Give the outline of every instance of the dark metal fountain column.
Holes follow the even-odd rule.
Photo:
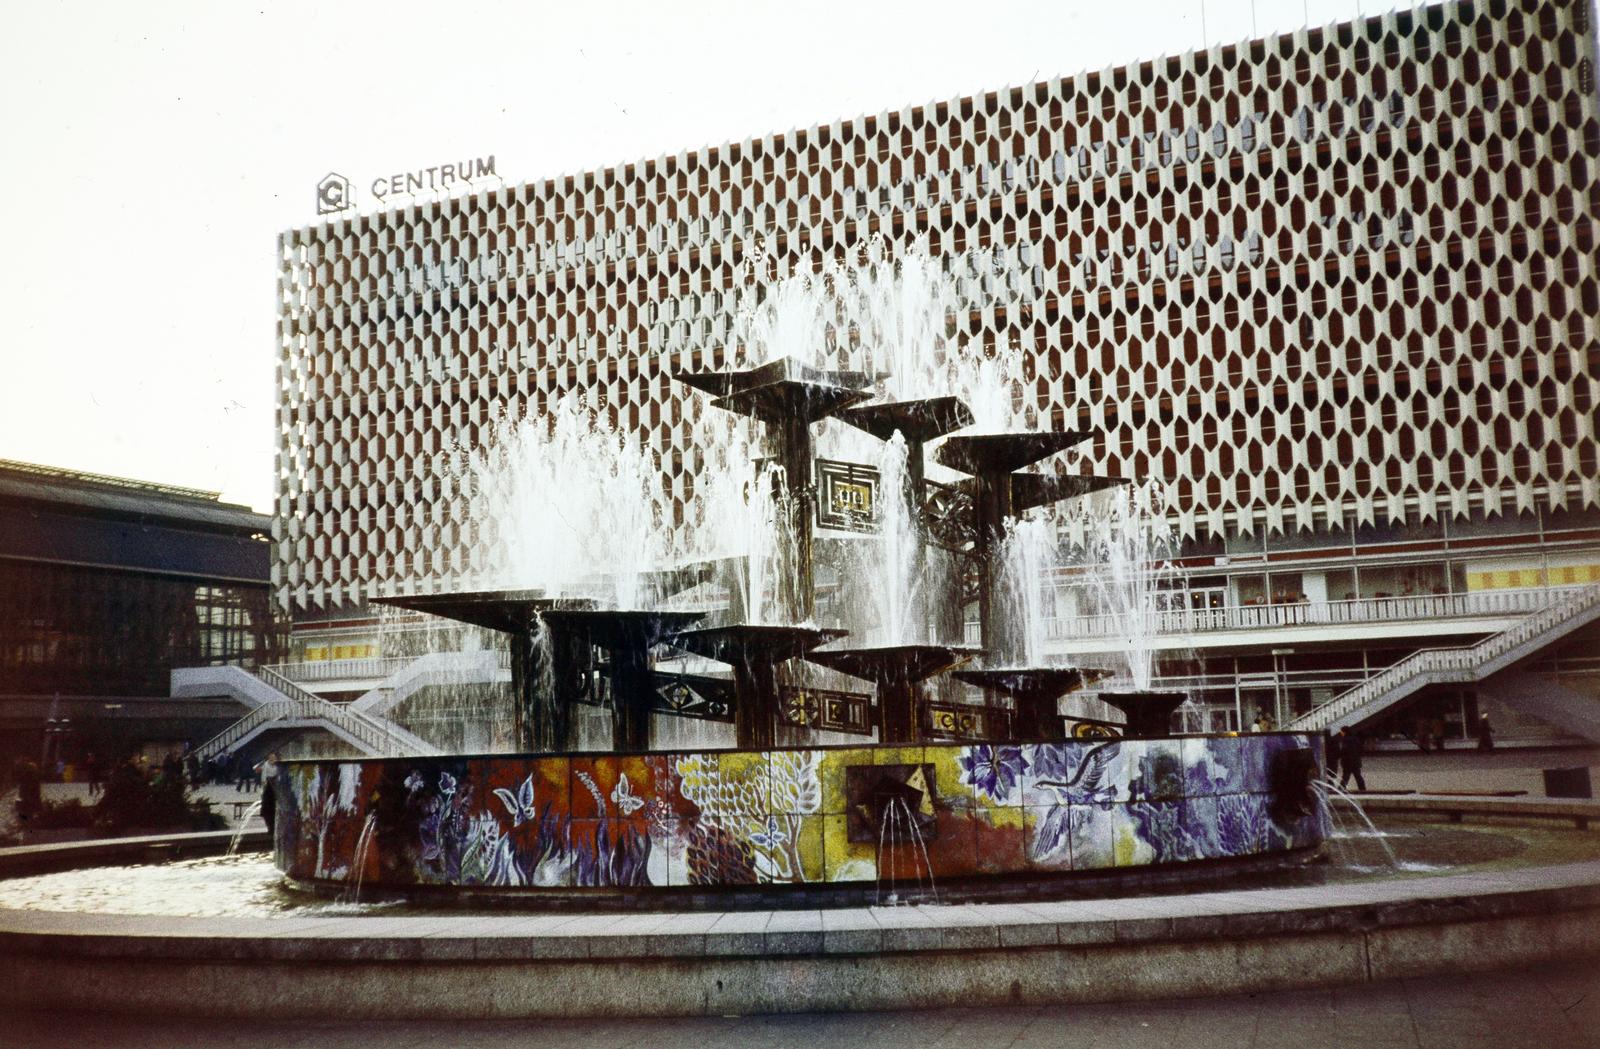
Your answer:
[[[898,432],[906,443],[906,469],[902,494],[913,509],[912,521],[920,543],[925,543],[926,525],[923,517],[925,470],[925,445],[930,441],[972,424],[973,418],[967,406],[954,396],[874,403],[845,409],[837,414],[839,419],[887,442]]]
[[[809,419],[799,414],[784,417],[778,427],[780,436],[779,456],[787,488],[789,519],[793,561],[781,575],[793,589],[789,605],[801,621],[810,620],[814,614],[815,591],[813,522],[815,518],[816,492],[813,474],[814,448]]]
[[[375,603],[436,615],[509,635],[511,663],[514,731],[519,749],[542,752],[558,752],[572,749],[575,743],[572,732],[572,708],[582,695],[583,672],[588,663],[588,649],[583,639],[557,626],[549,626],[550,690],[539,687],[546,673],[544,650],[533,642],[542,617],[553,610],[591,607],[592,601],[548,598],[538,591],[478,591],[452,594],[413,595],[373,599]]]
[[[1058,698],[1106,676],[1106,672],[1063,667],[1038,667],[966,670],[956,670],[952,675],[959,680],[985,689],[1010,695],[1013,706],[1012,738],[1019,740],[1052,740],[1062,738],[1062,718],[1058,711]]]
[[[982,646],[994,657],[1006,661],[1019,654],[1004,650],[998,627],[995,593],[998,554],[1009,531],[1009,519],[1022,511],[1013,500],[1013,472],[1057,453],[1089,437],[1086,433],[1059,431],[958,435],[949,438],[935,451],[935,461],[972,477],[967,487],[974,502],[974,555],[979,571],[979,612]]]
[[[814,612],[813,534],[816,496],[812,476],[813,446],[811,425],[868,396],[862,390],[873,380],[862,373],[813,369],[787,358],[744,371],[675,373],[673,378],[717,396],[713,406],[762,421],[776,440],[785,483],[792,543],[782,545],[791,561],[783,566],[780,575],[793,589],[787,606],[791,620],[809,620]]]
[[[592,609],[548,611],[543,617],[553,631],[558,630],[607,651],[610,678],[613,720],[613,752],[636,752],[650,750],[651,715],[657,704],[654,675],[650,662],[650,650],[670,635],[703,617],[700,613]]]
[[[735,727],[737,746],[742,749],[769,749],[776,745],[776,729],[781,700],[776,671],[778,664],[845,635],[844,631],[795,626],[751,624],[736,624],[683,631],[670,638],[670,644],[689,652],[730,664],[735,686]]]
[[[919,691],[920,682],[980,654],[977,649],[957,646],[933,645],[898,645],[812,651],[804,657],[809,661],[875,683],[877,693],[879,742],[886,744],[913,743],[921,738]]]

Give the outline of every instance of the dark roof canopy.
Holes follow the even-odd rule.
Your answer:
[[[270,517],[240,505],[224,503],[214,493],[0,460],[0,559],[158,573],[164,575],[265,584],[270,578]]]

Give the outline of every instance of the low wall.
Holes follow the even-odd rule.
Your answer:
[[[276,862],[292,878],[309,885],[356,882],[376,890],[448,887],[551,895],[750,886],[940,885],[986,878],[1116,870],[1279,855],[1319,844],[1328,832],[1327,812],[1306,786],[1322,766],[1321,735],[1277,734],[1023,744],[950,744],[617,755],[515,755],[284,763],[277,776]]]
[[[238,848],[244,851],[260,851],[270,846],[267,830],[246,830],[242,835],[233,830],[96,839],[76,842],[29,845],[0,849],[0,878],[22,877],[89,867],[160,863],[226,853],[238,838]]]
[[[0,910],[0,1007],[103,1010],[179,1016],[383,1020],[567,1016],[635,1017],[1113,1001],[1321,987],[1585,959],[1600,956],[1600,862],[1503,873],[1388,880],[1337,886],[1114,900],[825,910],[586,916],[198,918],[103,916]]]

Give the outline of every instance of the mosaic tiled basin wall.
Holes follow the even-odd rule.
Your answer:
[[[1033,744],[963,744],[623,755],[500,756],[285,763],[277,775],[276,863],[292,877],[305,882],[355,880],[368,887],[453,886],[530,890],[623,887],[701,887],[794,883],[868,883],[1092,870],[1273,854],[1320,844],[1328,831],[1324,806],[1296,804],[1291,768],[1319,770],[1322,763],[1322,736],[1264,735]]]

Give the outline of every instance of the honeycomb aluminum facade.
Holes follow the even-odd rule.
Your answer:
[[[1096,472],[1171,479],[1184,534],[1200,537],[1304,530],[1600,504],[1595,422],[1600,286],[1595,273],[1597,122],[1587,0],[1431,6],[607,169],[289,231],[280,238],[279,431],[275,585],[291,606],[354,604],[405,578],[448,584],[472,567],[462,494],[430,471],[433,458],[456,441],[475,446],[500,411],[533,411],[575,385],[665,453],[682,448],[693,407],[667,377],[673,368],[718,366],[731,328],[726,301],[756,246],[788,265],[856,249],[878,236],[892,252],[917,243],[948,261],[971,249],[991,249],[1007,278],[967,302],[973,339],[1020,342],[1034,358],[1033,394],[1050,422],[1100,432],[1085,458]]]

